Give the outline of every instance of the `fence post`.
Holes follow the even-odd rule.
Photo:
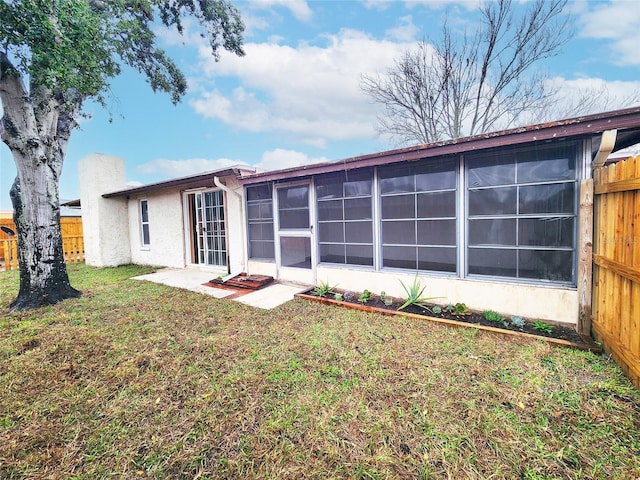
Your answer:
[[[586,179],[581,181],[580,186],[579,234],[579,245],[578,262],[577,283],[579,308],[577,329],[580,334],[591,336],[591,330],[592,299],[593,277],[593,210],[594,188],[593,179]]]

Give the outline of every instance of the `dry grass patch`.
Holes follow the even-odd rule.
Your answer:
[[[0,323],[0,478],[351,478],[498,479],[605,478],[632,479],[640,477],[640,395],[610,360],[593,354],[549,347],[546,343],[520,343],[501,336],[340,309],[297,300],[269,312],[232,302],[127,278],[150,269],[130,266],[107,270],[70,265],[71,282],[86,293],[83,297],[33,312],[5,315]],[[0,273],[0,307],[5,311],[18,286],[16,273]]]

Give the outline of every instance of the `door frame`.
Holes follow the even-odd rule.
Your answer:
[[[314,184],[312,179],[291,182],[274,184],[273,193],[274,244],[276,268],[278,273],[278,278],[281,280],[310,285],[315,285],[316,281],[317,254],[316,239],[316,219],[314,206],[315,204],[315,193]],[[297,229],[280,229],[280,207],[278,197],[278,192],[283,189],[301,186],[308,186],[308,192],[309,227]],[[310,243],[310,257],[311,263],[310,268],[283,266],[281,252],[281,237],[308,238]]]
[[[183,191],[183,207],[185,222],[184,232],[185,236],[185,242],[188,247],[186,250],[187,258],[186,265],[215,270],[223,270],[228,271],[229,266],[228,214],[227,209],[226,194],[222,189],[202,187]],[[225,252],[226,264],[222,265],[212,264],[208,263],[207,247],[206,244],[200,246],[200,236],[198,230],[205,222],[205,218],[200,215],[206,215],[205,210],[205,193],[220,192],[222,196],[222,208],[223,212]],[[201,199],[201,213],[198,212],[197,201],[198,195]],[[200,262],[200,255],[202,249],[204,261]],[[203,232],[202,242],[206,237],[206,233]],[[193,196],[193,204],[190,197]]]

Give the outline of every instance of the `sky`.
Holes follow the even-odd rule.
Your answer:
[[[388,0],[248,0],[235,2],[246,26],[243,58],[224,52],[217,63],[191,24],[183,36],[158,28],[159,44],[173,57],[188,78],[189,88],[181,103],[175,107],[167,94],[154,94],[140,73],[127,69],[111,83],[107,109],[88,101],[84,109],[89,115],[71,137],[60,182],[61,200],[79,199],[78,161],[94,152],[125,158],[128,183],[140,185],[237,165],[269,170],[340,159],[396,148],[398,144],[376,132],[376,118],[382,111],[360,89],[362,75],[384,74],[407,49],[414,48],[418,41],[437,39],[445,16],[456,29],[472,28],[477,22],[479,1],[437,0],[392,1]],[[600,111],[634,106],[623,100],[640,88],[640,10],[634,0],[572,0],[565,11],[572,16],[575,34],[559,55],[539,65],[566,99],[575,98],[579,89],[607,89],[610,102]],[[0,210],[11,209],[9,190],[17,172],[10,151],[4,144],[0,145]],[[526,7],[526,2],[515,0],[518,8]]]

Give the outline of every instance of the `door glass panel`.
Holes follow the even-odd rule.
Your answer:
[[[280,236],[280,251],[281,265],[284,267],[311,268],[311,242],[309,237],[298,237]]]
[[[280,229],[308,229],[310,225],[309,216],[309,187],[306,185],[303,186],[289,187],[278,189],[278,196],[279,225]]]

